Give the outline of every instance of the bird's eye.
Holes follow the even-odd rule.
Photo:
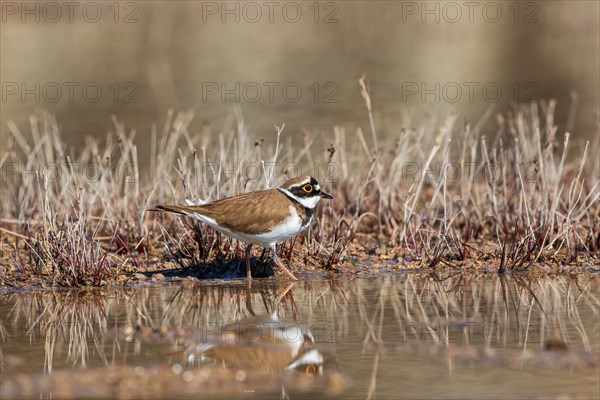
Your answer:
[[[308,184],[304,186],[303,189],[304,192],[309,193],[313,191],[313,186],[309,184]]]
[[[316,367],[313,365],[309,365],[305,367],[305,372],[308,374],[315,374],[316,372]]]

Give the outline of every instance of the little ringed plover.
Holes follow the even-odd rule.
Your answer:
[[[149,210],[170,212],[191,217],[201,221],[218,231],[228,236],[247,243],[246,252],[246,261],[247,277],[251,280],[250,255],[252,246],[256,244],[265,248],[272,250],[274,262],[292,279],[298,280],[283,264],[277,255],[276,248],[277,243],[291,238],[307,228],[311,221],[314,210],[321,198],[332,199],[332,196],[322,191],[319,184],[312,176],[301,176],[287,181],[278,188],[251,192],[202,204],[186,200],[187,205],[159,205]]]

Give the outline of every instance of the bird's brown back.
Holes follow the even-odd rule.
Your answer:
[[[289,206],[297,206],[288,197],[275,188],[247,193],[223,199],[200,205],[189,206],[181,205],[173,205],[157,206],[154,210],[173,212],[183,214],[198,213],[215,220],[221,226],[230,230],[250,234],[257,234],[265,232],[268,227],[279,224],[289,216]]]

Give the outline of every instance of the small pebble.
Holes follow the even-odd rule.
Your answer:
[[[241,370],[237,370],[235,374],[235,379],[241,382],[245,380],[246,379],[246,375],[245,371]]]
[[[180,374],[182,372],[183,368],[181,364],[177,363],[173,365],[172,368],[173,373],[178,374]]]
[[[193,373],[191,371],[187,371],[183,373],[183,377],[184,381],[189,382],[191,382],[193,379]]]

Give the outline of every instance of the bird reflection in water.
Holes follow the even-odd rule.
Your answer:
[[[199,359],[200,363],[220,362],[226,367],[237,367],[257,371],[272,373],[280,373],[286,371],[297,371],[310,374],[323,374],[324,357],[316,347],[314,337],[310,330],[297,322],[281,320],[278,316],[277,309],[280,302],[290,291],[294,285],[293,283],[278,295],[272,313],[248,317],[224,326],[209,337],[205,343],[197,345],[189,355],[188,360]]]
[[[132,338],[143,341],[172,341],[184,346],[184,358],[191,364],[199,363],[208,366],[218,366],[226,368],[237,368],[260,373],[280,373],[288,371],[295,371],[315,375],[323,375],[324,358],[321,352],[317,349],[314,336],[310,330],[298,322],[280,319],[277,310],[284,297],[288,296],[293,303],[292,289],[296,283],[290,283],[274,300],[270,313],[256,315],[248,304],[248,309],[252,315],[221,327],[210,332],[200,331],[195,327],[164,327],[156,329],[146,326],[138,326]]]
[[[316,347],[314,338],[311,332],[303,326],[297,323],[280,320],[276,314],[267,314],[243,319],[234,323],[226,325],[214,335],[214,340],[198,345],[188,359],[197,356],[201,362],[221,361],[225,367],[239,367],[272,373],[282,372],[288,370],[293,370],[316,374],[321,374],[323,370],[323,357]]]

